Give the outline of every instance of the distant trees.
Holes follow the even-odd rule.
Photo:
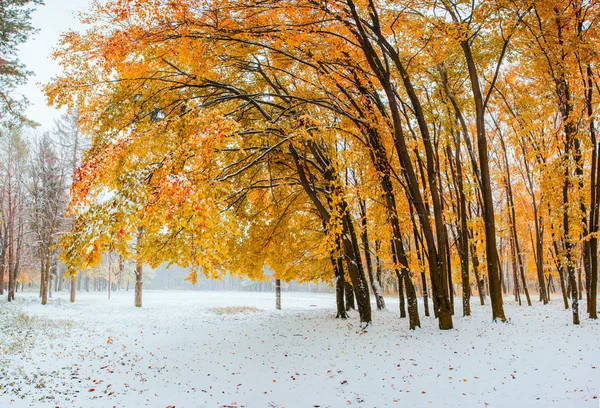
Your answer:
[[[72,137],[66,137],[64,129],[39,135],[24,135],[24,128],[14,127],[0,132],[0,293],[4,293],[6,282],[9,300],[13,300],[19,284],[30,283],[40,281],[40,296],[44,305],[51,295],[53,283],[56,290],[62,290],[65,267],[59,263],[60,250],[57,245],[58,239],[70,225],[65,213],[67,208],[69,187],[76,164],[73,154]],[[72,281],[71,288],[73,294],[76,286]],[[63,118],[58,124],[65,124],[67,119]]]
[[[27,215],[26,207],[27,205],[25,192],[26,172],[26,161],[28,157],[28,148],[19,131],[11,130],[2,135],[0,139],[0,194],[0,203],[1,207],[0,216],[2,235],[0,251],[2,262],[0,269],[0,282],[3,291],[5,280],[8,285],[8,301],[14,300],[17,287],[19,273],[22,263],[24,251],[24,244]]]

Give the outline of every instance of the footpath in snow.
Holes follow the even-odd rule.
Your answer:
[[[133,308],[133,292],[115,292],[109,302],[105,293],[79,293],[77,304],[70,304],[66,293],[57,293],[48,306],[41,306],[35,293],[18,294],[15,303],[0,302],[0,407],[255,407],[561,407],[599,408],[600,362],[600,324],[583,317],[581,326],[570,325],[571,312],[562,310],[559,298],[546,306],[520,307],[506,298],[507,325],[491,323],[489,306],[478,306],[478,299],[472,299],[473,317],[454,316],[455,330],[440,332],[434,319],[421,316],[422,329],[409,332],[407,320],[398,318],[398,302],[388,297],[388,311],[374,313],[374,325],[360,335],[356,313],[347,321],[334,319],[335,299],[333,294],[282,293],[283,311],[274,310],[274,293],[165,291],[145,291],[143,309]]]

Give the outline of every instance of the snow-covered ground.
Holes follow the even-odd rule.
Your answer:
[[[473,298],[473,317],[455,317],[455,330],[440,332],[434,319],[421,316],[423,329],[409,332],[406,320],[398,318],[397,301],[387,298],[389,312],[374,312],[374,325],[360,335],[356,313],[349,321],[334,320],[335,299],[332,294],[283,293],[283,311],[274,311],[274,294],[237,292],[145,291],[143,309],[133,308],[133,292],[113,292],[110,302],[104,293],[79,293],[76,305],[69,304],[66,293],[58,294],[43,308],[34,293],[18,294],[17,301],[10,304],[3,298],[0,304],[0,407],[9,407],[262,407],[599,407],[600,365],[600,328],[598,322],[583,318],[581,326],[571,326],[569,311],[561,310],[559,298],[548,306],[520,307],[506,298],[506,311],[512,322],[505,324],[491,323],[489,306],[481,307]],[[235,314],[223,313],[222,307],[243,306],[258,308]]]

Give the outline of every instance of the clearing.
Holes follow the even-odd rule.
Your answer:
[[[66,293],[57,293],[47,306],[41,306],[36,293],[18,293],[15,303],[0,302],[0,406],[5,407],[212,407],[459,407],[598,407],[600,375],[600,323],[583,318],[581,326],[570,325],[571,312],[562,310],[558,297],[548,306],[519,307],[506,297],[505,305],[510,324],[492,324],[489,304],[483,307],[473,298],[473,316],[461,318],[458,300],[454,331],[440,332],[434,319],[421,316],[423,329],[411,332],[405,319],[399,319],[397,299],[387,298],[388,312],[374,312],[374,323],[365,334],[358,333],[358,315],[346,321],[334,319],[335,295],[282,292],[283,311],[274,310],[274,293],[175,291],[144,291],[144,308],[133,308],[133,292],[113,292],[110,302],[104,293],[79,293],[77,304],[70,304]]]

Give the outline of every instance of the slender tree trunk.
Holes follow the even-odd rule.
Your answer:
[[[142,307],[142,301],[143,269],[143,264],[139,259],[137,262],[136,260],[135,275],[136,280],[135,285],[135,291],[134,298],[135,296],[134,305],[136,307]]]
[[[430,222],[430,217],[422,199],[420,190],[406,143],[402,122],[401,111],[397,98],[396,84],[392,83],[389,76],[383,71],[379,55],[373,47],[378,47],[381,52],[390,57],[396,68],[398,69],[406,91],[412,104],[425,147],[428,170],[428,179],[434,210],[436,231],[440,238],[444,237],[442,215],[433,161],[433,148],[422,106],[401,60],[379,29],[379,18],[374,9],[369,15],[373,23],[373,28],[366,28],[354,1],[347,1],[348,9],[357,28],[355,33],[368,64],[373,70],[386,95],[390,118],[393,124],[393,137],[412,202],[416,207],[427,240],[429,263],[435,296],[441,296],[438,303],[440,307],[439,324],[440,329],[452,329],[452,317],[449,311],[448,298],[442,295],[447,293],[445,254],[445,239],[439,239],[437,249]],[[411,329],[420,326],[416,293],[405,260],[406,256],[402,246],[401,235],[396,230],[397,218],[396,207],[390,204],[393,197],[391,185],[387,186],[386,177],[382,177],[381,182],[386,197],[386,205],[394,242],[394,252],[402,269],[401,274],[407,291],[409,322]],[[370,143],[376,155],[376,168],[378,162],[388,162],[381,154],[383,150],[373,131],[369,128]],[[373,36],[368,34],[366,30],[371,30]]]
[[[345,297],[346,311],[352,310],[356,310],[356,308],[354,298],[354,292],[352,284],[348,282],[345,282]]]
[[[446,248],[448,248],[448,251],[446,251],[446,262],[448,266],[447,271],[447,281],[448,289],[450,304],[450,311],[453,316],[454,314],[454,297],[455,293],[453,284],[452,277],[451,261],[449,248],[450,248],[448,237],[450,235],[446,232],[445,236],[446,240]]]
[[[590,180],[590,197],[589,230],[590,238],[584,242],[589,263],[589,283],[586,275],[587,297],[588,312],[591,319],[597,319],[597,295],[598,273],[598,239],[597,234],[599,229],[600,173],[600,155],[598,151],[598,142],[595,130],[595,122],[593,102],[594,85],[593,70],[589,63],[586,67],[586,88],[585,93],[586,109],[589,122],[589,132],[592,149]]]
[[[404,294],[404,287],[403,280],[401,274],[398,270],[395,271],[398,281],[398,291],[399,303],[400,317],[405,319],[406,315],[405,299]]]
[[[334,271],[335,279],[336,301],[336,307],[337,309],[336,318],[346,319],[348,316],[346,312],[345,305],[345,279],[342,260],[339,258],[335,259],[333,251],[330,256],[332,264]]]
[[[108,298],[110,301],[111,293],[111,285],[112,265],[112,255],[110,251],[108,257],[109,257],[108,266],[108,273],[107,292]]]
[[[342,207],[335,210],[344,216],[342,216],[342,233],[339,238],[341,241],[345,260],[348,267],[348,273],[357,294],[357,301],[359,314],[362,328],[368,326],[372,321],[370,300],[367,282],[362,269],[362,263],[360,259],[360,254],[356,253],[353,243],[354,238],[348,238],[356,235],[353,232],[351,221],[347,211],[347,205],[342,198],[336,205]],[[307,176],[305,170],[298,152],[291,143],[288,147],[294,161],[302,187],[317,210],[324,224],[329,225],[331,219],[331,215],[317,194]],[[319,159],[327,170],[326,178],[332,185],[333,189],[337,189],[333,179],[335,175],[330,165],[325,161],[325,157],[321,154]]]
[[[426,317],[430,316],[428,300],[428,296],[427,285],[426,275],[424,271],[422,271],[421,274],[422,289],[422,293],[424,305],[424,311]]]
[[[503,305],[500,277],[499,262],[496,239],[496,230],[491,179],[489,167],[488,150],[485,126],[485,114],[486,102],[481,91],[478,72],[473,58],[469,41],[463,41],[461,44],[468,70],[472,88],[476,114],[477,146],[479,157],[479,172],[481,179],[481,190],[483,201],[483,214],[485,235],[487,268],[490,297],[492,306],[492,320],[506,321]],[[454,16],[453,12],[449,10]]]
[[[578,268],[578,289],[579,293],[578,293],[580,302],[583,298],[583,291],[582,272],[582,267]]]
[[[374,296],[375,296],[377,309],[381,310],[385,309],[385,302],[379,282],[375,279],[373,269],[368,236],[368,229],[366,200],[359,199],[359,207],[361,215],[361,238],[363,246],[363,250],[367,267],[368,274]]]
[[[456,185],[458,198],[459,230],[458,248],[461,267],[462,293],[462,298],[463,316],[468,316],[471,314],[470,301],[471,292],[470,288],[469,265],[468,223],[467,214],[467,203],[463,180],[461,152],[461,139],[460,130],[455,133],[455,147],[456,155],[455,159],[456,165]]]
[[[15,264],[14,257],[14,245],[11,241],[9,244],[9,251],[8,274],[8,302],[15,300],[15,289],[14,268]]]
[[[70,302],[73,303],[75,302],[76,298],[77,281],[77,277],[76,275],[72,275],[70,279],[71,283],[70,292]]]
[[[276,279],[275,282],[276,303],[276,308],[277,310],[281,310],[281,283],[280,279]]]
[[[8,248],[7,237],[7,232],[5,228],[3,235],[0,239],[0,248],[1,252],[0,259],[0,295],[4,295],[5,285],[6,283],[5,278],[6,264],[7,258],[6,253]]]
[[[42,252],[40,258],[40,270],[41,272],[40,277],[41,301],[42,305],[46,305],[48,300],[48,280],[47,259],[46,254]]]
[[[480,300],[480,304],[483,306],[485,303],[485,294],[484,281],[481,277],[479,273],[479,259],[475,250],[475,247],[473,243],[471,243],[471,257],[475,278],[477,283],[478,293]]]
[[[417,253],[417,257],[421,268],[425,265],[425,260],[426,256],[422,253],[425,251],[424,247],[422,234],[420,234],[415,220],[413,206],[409,206],[412,226],[413,226],[413,235],[415,243],[415,249]],[[423,299],[424,309],[425,316],[430,316],[429,305],[428,300],[429,296],[426,274],[422,268],[420,274],[421,276],[422,295]],[[434,309],[437,314],[437,310],[434,306]]]
[[[379,240],[375,240],[376,260],[376,279],[381,290],[383,295],[382,273],[382,268],[380,258],[379,256],[381,244]]]
[[[369,128],[368,134],[370,142],[373,147],[371,154],[371,159],[376,169],[380,179],[380,183],[383,190],[387,219],[390,226],[392,234],[391,245],[391,251],[396,270],[396,274],[400,285],[406,286],[406,291],[408,304],[409,327],[411,330],[420,327],[420,319],[418,313],[418,308],[416,294],[410,273],[408,261],[402,240],[401,230],[399,224],[396,201],[390,176],[391,170],[386,154],[376,131]],[[383,297],[381,293],[382,302]]]
[[[513,290],[515,299],[521,306],[521,298],[520,293],[519,282],[517,262],[517,258],[514,239],[512,236],[509,241],[510,243],[511,258],[512,262],[511,263],[512,267],[514,287]]]
[[[579,324],[579,305],[576,274],[575,268],[574,251],[574,246],[571,241],[570,230],[570,217],[567,209],[569,205],[569,192],[570,188],[569,166],[566,164],[564,173],[565,179],[563,185],[563,205],[565,208],[563,211],[563,245],[565,250],[566,258],[565,262],[566,264],[569,293],[571,297],[571,303],[573,319],[573,324]],[[571,131],[567,130],[567,144],[569,144],[569,139],[573,137]],[[569,152],[569,148],[567,147],[565,152]],[[570,125],[565,126],[570,128]]]
[[[51,298],[52,298],[52,289],[53,277],[49,269],[48,273],[48,297]],[[50,270],[50,267],[48,267],[49,268]]]

